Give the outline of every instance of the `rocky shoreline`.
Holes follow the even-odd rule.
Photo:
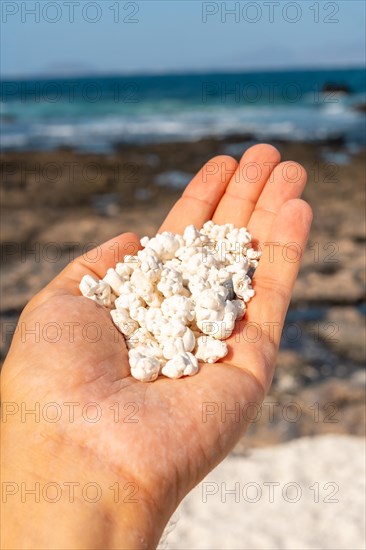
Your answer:
[[[314,224],[287,320],[274,383],[268,399],[280,404],[275,406],[273,420],[269,422],[265,415],[253,425],[247,439],[236,449],[244,453],[246,446],[259,446],[286,441],[294,437],[327,433],[347,433],[362,435],[362,417],[365,407],[363,395],[365,380],[361,370],[364,362],[366,334],[364,321],[365,235],[364,208],[364,150],[351,150],[341,143],[323,144],[276,142],[284,160],[293,159],[303,164],[310,175],[305,197],[314,209]],[[229,154],[237,158],[253,141],[250,136],[235,136],[222,140],[203,140],[196,142],[121,147],[111,155],[96,155],[65,150],[45,152],[6,153],[0,156],[2,175],[2,214],[1,239],[3,280],[2,285],[1,317],[6,329],[2,337],[2,359],[6,354],[10,340],[11,329],[27,301],[66,265],[70,259],[121,232],[132,230],[142,235],[154,233],[192,175],[210,158],[219,154]],[[283,406],[291,417],[297,410],[289,409],[287,404],[295,401],[303,413],[294,423],[284,416]],[[328,403],[334,404],[337,422],[320,421],[331,412]],[[316,410],[308,408],[319,402],[318,420],[314,421]]]

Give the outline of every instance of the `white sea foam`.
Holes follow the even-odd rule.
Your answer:
[[[363,134],[363,124],[362,115],[342,103],[334,103],[315,108],[303,104],[299,106],[278,105],[274,106],[228,106],[220,105],[213,108],[206,106],[186,108],[169,114],[165,110],[145,112],[141,107],[129,113],[94,115],[92,111],[86,116],[68,116],[45,118],[15,119],[5,123],[0,140],[0,144],[4,149],[15,148],[47,148],[65,145],[83,149],[112,148],[119,143],[143,143],[165,141],[190,141],[208,137],[220,138],[235,134],[243,135],[248,134],[258,139],[318,140],[336,136],[341,136],[359,142]]]

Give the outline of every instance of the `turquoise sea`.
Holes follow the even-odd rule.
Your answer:
[[[47,78],[28,80],[2,80],[0,93],[2,125],[0,143],[2,150],[39,150],[67,146],[80,150],[108,152],[121,143],[140,143],[195,140],[206,137],[222,137],[230,135],[248,135],[256,139],[274,139],[320,141],[339,139],[356,146],[365,143],[365,115],[362,109],[366,101],[365,73],[363,69],[327,70],[236,73],[109,76],[92,76],[80,78]]]

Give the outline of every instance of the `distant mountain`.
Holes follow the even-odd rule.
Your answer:
[[[94,67],[85,63],[79,62],[58,62],[45,66],[44,69],[38,72],[37,76],[48,77],[76,77],[94,75],[100,72]]]
[[[38,71],[30,72],[15,73],[1,74],[1,78],[4,80],[23,80],[27,79],[31,80],[38,79],[61,78],[73,78],[93,76],[98,75],[98,76],[104,74],[94,67],[85,63],[56,62],[46,66]]]

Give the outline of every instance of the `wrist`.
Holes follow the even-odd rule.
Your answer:
[[[26,438],[19,439],[15,430],[11,432],[6,428],[3,432],[2,505],[3,528],[2,533],[2,547],[16,549],[25,548],[74,550],[78,549],[99,548],[137,549],[152,548],[157,545],[165,525],[149,496],[137,482],[111,469],[89,453],[85,454],[82,449],[77,452],[66,444],[62,447],[49,440],[30,445]]]

